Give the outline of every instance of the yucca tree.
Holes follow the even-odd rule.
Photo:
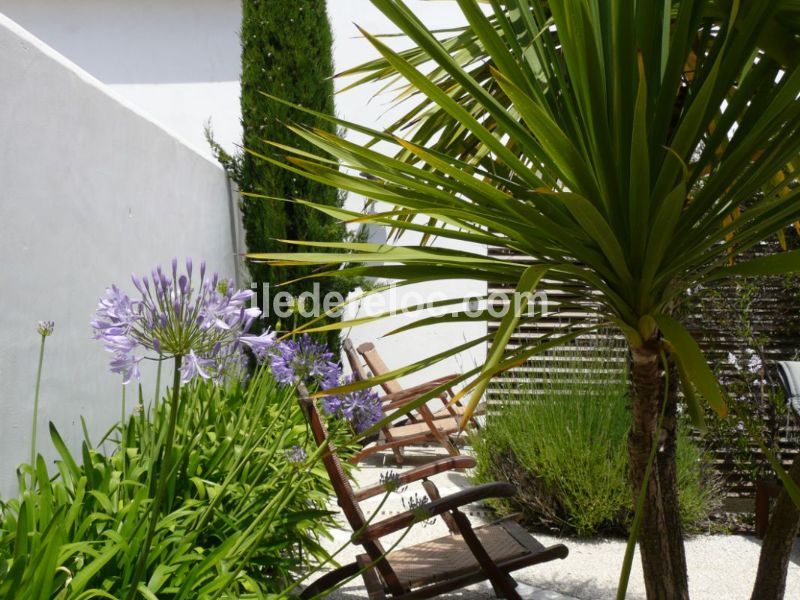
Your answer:
[[[632,426],[629,441],[632,483],[639,507],[636,522],[648,598],[688,598],[688,586],[678,507],[675,465],[676,373],[679,377],[687,412],[701,428],[704,401],[723,417],[728,413],[721,390],[694,339],[673,315],[688,288],[729,277],[800,272],[799,251],[744,262],[740,256],[800,217],[797,158],[800,153],[800,71],[798,67],[797,2],[578,0],[456,0],[470,27],[436,37],[401,0],[371,0],[417,47],[400,54],[366,32],[382,59],[357,70],[368,80],[403,81],[402,95],[416,104],[389,132],[336,120],[340,126],[370,137],[367,144],[297,125],[291,129],[321,150],[317,156],[276,143],[276,155],[262,157],[308,178],[375,199],[380,210],[370,216],[299,200],[337,217],[393,227],[396,245],[347,244],[348,254],[333,253],[343,245],[315,244],[320,251],[252,255],[253,260],[321,267],[320,277],[332,272],[380,277],[406,284],[467,278],[508,284],[523,292],[542,286],[582,294],[589,317],[528,345],[506,349],[511,334],[520,323],[539,318],[509,311],[496,332],[395,372],[399,375],[491,339],[487,363],[463,375],[473,408],[492,376],[554,345],[567,342],[593,328],[613,326],[623,333],[630,348]],[[507,260],[431,245],[435,238],[505,248],[536,262]],[[474,318],[455,305],[451,314],[438,317],[421,316],[417,326]],[[405,231],[421,234],[421,243],[401,246]],[[800,496],[783,471],[776,465],[798,505]]]

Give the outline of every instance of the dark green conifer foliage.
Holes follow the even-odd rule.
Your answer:
[[[285,126],[295,122],[333,132],[335,126],[265,97],[264,92],[326,114],[334,114],[332,35],[325,0],[242,0],[243,15],[241,32],[242,54],[241,102],[244,148],[269,156],[281,155],[279,151],[263,140],[314,150]],[[289,249],[278,239],[328,241],[341,241],[348,235],[342,225],[321,213],[289,202],[244,197],[242,205],[246,247],[250,252],[275,252]],[[278,198],[301,198],[336,206],[342,206],[343,197],[334,189],[295,175],[246,152],[235,158],[229,157],[212,141],[216,151],[243,192],[250,192]],[[294,296],[311,289],[312,282],[302,281],[277,288],[277,285],[306,274],[297,269],[288,270],[252,263],[248,265],[253,282],[270,283],[270,297],[284,289]],[[321,282],[320,297],[333,289],[346,295],[354,282],[338,278],[328,278]],[[270,316],[265,323],[273,328],[278,325],[276,317]],[[338,348],[338,333],[334,332],[328,341]],[[288,329],[293,324],[283,322],[282,329]]]

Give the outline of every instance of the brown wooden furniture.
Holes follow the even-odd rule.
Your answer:
[[[372,342],[367,342],[358,346],[358,352],[363,358],[373,375],[378,376],[389,373],[390,369],[383,360]],[[432,415],[436,418],[441,418],[449,415],[459,420],[464,415],[464,408],[460,402],[451,403],[454,396],[453,390],[449,388],[439,397],[445,407]],[[399,394],[407,390],[395,379],[391,379],[380,384],[387,394]],[[434,379],[422,385],[427,387],[427,392],[454,379],[458,376],[454,374]],[[475,427],[479,426],[474,416],[469,422]],[[480,408],[475,414],[481,414]]]
[[[412,411],[403,415],[404,423],[382,428],[379,436],[351,458],[349,462],[356,463],[371,455],[384,450],[391,450],[398,465],[404,463],[402,450],[405,446],[432,442],[439,443],[451,456],[458,456],[459,452],[449,437],[459,432],[459,425],[456,417],[447,412],[436,418],[425,404]],[[402,407],[441,384],[439,379],[422,385],[385,394],[382,398],[382,407],[385,414]],[[351,341],[347,338],[343,343],[343,349],[356,379],[366,380],[370,378],[360,361]]]
[[[301,598],[311,598],[360,573],[363,578],[369,600],[381,600],[388,596],[404,600],[430,598],[488,579],[499,596],[512,600],[522,600],[515,589],[516,583],[509,573],[524,567],[567,556],[569,550],[561,544],[544,547],[511,518],[474,528],[460,507],[491,497],[509,497],[515,493],[515,487],[508,483],[492,483],[476,486],[441,498],[430,476],[450,469],[474,466],[474,458],[462,456],[445,458],[400,475],[397,484],[404,485],[421,480],[430,499],[428,503],[377,522],[368,521],[360,508],[359,501],[386,492],[386,485],[376,485],[355,493],[344,473],[335,449],[328,439],[324,423],[304,387],[299,386],[299,400],[317,445],[326,447],[322,459],[336,494],[338,502],[353,532],[352,540],[363,547],[365,552],[357,557],[355,562],[338,568],[318,579],[302,592]],[[437,516],[447,517],[446,523],[453,534],[414,546],[387,552],[380,540],[385,536]]]

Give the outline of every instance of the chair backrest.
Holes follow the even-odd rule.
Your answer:
[[[390,372],[390,370],[378,353],[373,343],[368,342],[362,344],[358,347],[358,351],[363,357],[368,366],[374,375],[378,376]],[[380,384],[384,391],[388,394],[400,392],[404,389],[400,383],[395,379],[391,379]]]
[[[779,377],[787,398],[787,402],[793,411],[796,417],[800,418],[800,361],[779,361],[777,364]]]
[[[369,378],[369,376],[351,340],[348,338],[343,341],[343,349],[351,368],[354,378],[361,380],[365,380]]]
[[[357,532],[366,526],[367,521],[356,499],[348,478],[345,474],[335,448],[329,439],[326,427],[312,398],[311,399],[305,386],[301,383],[298,387],[298,401],[309,424],[317,446],[326,446],[326,450],[322,456],[323,463],[337,497],[337,501],[353,531]],[[361,543],[365,550],[378,569],[390,588],[397,592],[402,590],[396,574],[387,561],[382,559],[386,552],[379,541]]]

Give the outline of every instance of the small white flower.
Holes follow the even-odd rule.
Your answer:
[[[762,368],[763,364],[761,359],[756,353],[752,353],[748,361],[747,370],[751,373],[755,373],[759,372]]]
[[[54,327],[54,321],[39,321],[37,326],[37,330],[40,335],[44,337],[50,336],[52,334]]]

